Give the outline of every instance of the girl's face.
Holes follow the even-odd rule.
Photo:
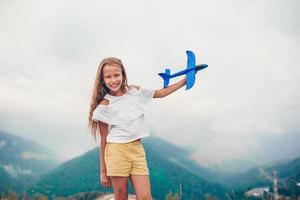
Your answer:
[[[105,65],[103,69],[103,77],[105,85],[110,89],[110,90],[109,94],[117,96],[125,94],[124,93],[121,89],[121,87],[123,83],[123,78],[122,71],[121,67],[114,65]]]

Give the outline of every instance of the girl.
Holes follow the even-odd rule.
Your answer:
[[[141,142],[141,138],[149,136],[149,132],[146,126],[144,115],[144,109],[146,104],[153,98],[162,98],[172,93],[182,87],[186,84],[186,78],[166,88],[155,90],[151,90],[141,89],[136,86],[128,86],[126,72],[120,59],[110,57],[103,60],[99,65],[92,94],[92,99],[88,119],[92,134],[96,141],[99,134],[101,138],[100,153],[100,181],[102,186],[107,187],[113,186],[114,196],[115,200],[121,200],[128,199],[128,194],[127,190],[129,177],[132,184],[138,200],[152,200],[150,188],[149,173],[147,165],[145,152]]]

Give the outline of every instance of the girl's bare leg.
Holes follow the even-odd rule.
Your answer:
[[[112,176],[110,177],[112,182],[114,194],[114,199],[117,200],[127,200],[128,198],[128,189],[127,191],[128,183],[128,177],[120,177]]]
[[[137,200],[152,200],[150,185],[149,175],[130,175],[130,179],[135,191],[137,198]]]

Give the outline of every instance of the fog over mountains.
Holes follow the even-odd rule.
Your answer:
[[[279,0],[252,1],[246,0],[216,0],[158,1],[134,0],[129,2],[111,1],[67,1],[51,0],[37,1],[33,0],[21,1],[0,1],[0,89],[1,93],[0,110],[0,130],[21,135],[57,152],[62,162],[80,155],[97,146],[90,136],[87,126],[87,117],[90,105],[91,93],[98,65],[103,58],[113,56],[122,59],[127,72],[129,84],[139,85],[144,88],[157,89],[162,88],[162,80],[157,74],[170,67],[172,73],[184,69],[186,64],[185,50],[195,51],[197,63],[205,63],[209,65],[207,69],[197,74],[195,86],[189,91],[181,90],[163,99],[152,101],[146,114],[147,120],[153,133],[177,145],[193,148],[194,153],[193,158],[202,165],[211,166],[233,166],[230,164],[244,160],[239,167],[245,170],[245,166],[299,156],[300,105],[299,28],[299,1],[289,0],[285,1]]]

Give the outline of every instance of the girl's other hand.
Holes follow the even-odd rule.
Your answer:
[[[106,172],[101,172],[100,179],[101,184],[102,186],[107,188],[111,187],[111,182],[110,178],[106,175]]]

